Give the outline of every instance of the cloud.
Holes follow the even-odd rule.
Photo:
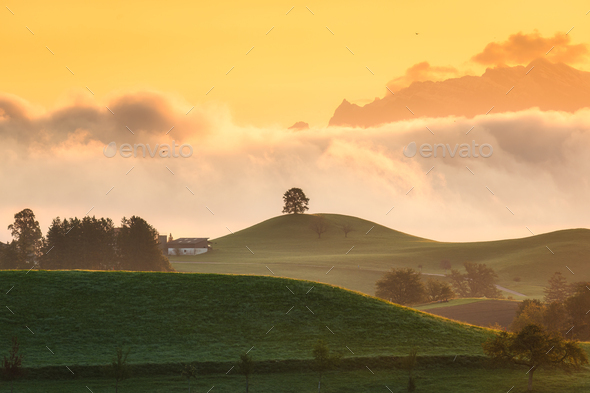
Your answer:
[[[170,128],[174,127],[174,135],[178,138],[206,133],[209,127],[205,116],[197,109],[192,115],[190,123],[178,107],[175,97],[149,91],[131,92],[112,97],[102,106],[73,97],[60,107],[47,111],[43,111],[21,99],[7,94],[0,94],[0,138],[6,141],[12,139],[21,144],[27,151],[37,148],[54,147],[62,143],[67,143],[73,138],[82,144],[98,141],[105,144],[113,141],[121,143],[135,137],[164,137]]]
[[[433,81],[444,80],[453,77],[459,76],[459,72],[456,68],[448,66],[449,67],[439,66],[431,66],[428,62],[424,61],[416,64],[407,69],[404,75],[388,82],[387,86],[394,92],[398,91],[416,81]]]
[[[585,43],[572,45],[570,36],[563,33],[556,33],[553,37],[547,38],[542,37],[539,32],[535,31],[534,33],[524,34],[521,32],[511,35],[506,41],[498,43],[494,42],[488,44],[481,53],[479,53],[472,57],[472,61],[484,65],[498,66],[501,65],[525,65],[537,58],[544,56],[552,48],[553,48],[547,58],[554,62],[562,62],[568,64],[573,64],[585,61],[588,54],[588,48]]]
[[[138,92],[111,98],[106,104],[79,103],[47,111],[38,110],[18,98],[3,96],[1,102],[0,132],[3,138],[3,153],[0,157],[0,181],[3,185],[3,202],[0,208],[0,223],[6,228],[15,212],[29,206],[36,213],[44,231],[55,216],[82,216],[93,206],[92,214],[113,218],[117,223],[123,216],[140,215],[162,232],[180,236],[220,236],[256,223],[281,213],[283,192],[290,187],[301,187],[310,199],[310,213],[329,212],[359,216],[402,231],[438,240],[463,241],[527,236],[526,226],[539,233],[563,228],[588,226],[590,209],[585,208],[590,185],[583,174],[590,172],[590,158],[586,152],[590,142],[590,111],[585,109],[572,113],[529,110],[519,112],[484,115],[469,119],[461,117],[421,118],[401,121],[361,130],[346,127],[312,128],[294,133],[279,127],[247,127],[234,124],[227,110],[221,107],[197,107],[187,116],[184,102],[175,102],[165,95]],[[193,145],[194,153],[190,158],[106,158],[101,150],[113,138],[122,143],[168,143],[173,139]],[[404,146],[413,141],[417,143],[471,144],[475,140],[477,144],[488,143],[495,149],[491,158],[406,158],[402,153]],[[0,232],[0,240],[7,241],[11,235],[5,230]],[[125,124],[132,124],[135,135],[126,130]],[[514,213],[514,217],[505,209],[507,205]],[[166,132],[173,124],[174,128],[166,137]],[[474,125],[468,136],[464,133]]]

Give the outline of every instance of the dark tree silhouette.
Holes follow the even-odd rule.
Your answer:
[[[353,232],[351,231],[355,231],[350,223],[344,223],[341,227],[341,228],[345,235],[346,238],[348,234],[348,233]]]
[[[417,362],[417,349],[411,349],[407,357],[403,361],[402,366],[408,373],[408,384],[407,388],[408,392],[414,392],[416,389],[415,380],[413,376],[413,371],[416,366]]]
[[[316,216],[312,221],[310,227],[318,236],[319,239],[323,233],[327,232],[328,228],[328,225],[325,218],[322,216]]]
[[[440,268],[441,268],[446,271],[447,270],[451,269],[452,266],[450,261],[446,260],[442,260],[440,263]]]
[[[13,392],[13,384],[14,380],[18,379],[23,373],[22,367],[22,363],[23,355],[19,355],[19,345],[17,337],[12,337],[12,345],[8,355],[8,357],[4,356],[2,364],[2,373],[4,378],[10,382],[10,389],[11,393]]]
[[[336,365],[340,359],[341,355],[339,354],[331,354],[328,346],[325,341],[320,339],[314,344],[312,353],[314,358],[314,368],[318,373],[319,377],[318,386],[318,393],[320,392],[321,388],[321,382],[323,374],[328,370]]]
[[[563,303],[567,297],[571,294],[569,285],[566,278],[559,272],[555,272],[552,276],[548,281],[549,286],[544,289],[545,296],[544,301],[548,303],[558,302]]]
[[[19,267],[30,267],[31,265],[36,263],[37,259],[41,254],[42,238],[42,233],[38,222],[35,218],[34,212],[30,209],[24,209],[14,215],[15,222],[9,225],[8,227],[16,243]]]
[[[421,274],[410,268],[404,268],[402,269],[393,269],[382,276],[376,283],[376,296],[387,300],[391,299],[392,302],[403,305],[419,303],[425,299],[425,288],[421,280]]]
[[[283,196],[284,204],[283,213],[294,214],[302,214],[309,209],[307,207],[309,200],[305,195],[303,191],[299,188],[290,188]]]
[[[449,276],[454,286],[455,292],[464,297],[468,296],[475,297],[499,298],[502,296],[500,291],[496,288],[495,283],[497,275],[492,268],[488,268],[485,264],[478,264],[467,262],[463,264],[467,273],[461,274],[459,271],[452,269]]]
[[[240,354],[240,359],[237,365],[237,371],[241,374],[245,376],[246,382],[246,393],[250,392],[249,391],[249,381],[250,377],[254,370],[254,364],[251,356],[246,353],[241,355]]]
[[[114,269],[118,267],[115,249],[115,229],[112,220],[108,218],[99,218],[86,216],[81,220],[77,218],[66,219],[62,220],[58,217],[53,220],[48,230],[43,248],[43,254],[40,260],[40,267],[44,269],[80,269],[103,270]]]
[[[124,270],[149,271],[173,271],[168,259],[162,253],[157,239],[158,233],[153,227],[140,217],[134,216],[128,219],[123,217],[120,230],[116,241],[121,267]]]
[[[454,298],[455,294],[448,283],[439,281],[431,278],[427,282],[425,287],[426,289],[426,294],[429,301],[436,301],[450,299]]]
[[[566,371],[579,370],[581,366],[588,363],[588,359],[586,353],[576,342],[564,340],[559,334],[546,332],[543,327],[531,323],[517,333],[502,332],[482,344],[484,353],[500,363],[510,362],[528,367],[528,391],[532,391],[533,375],[539,368],[558,368]]]
[[[564,305],[569,316],[568,320],[571,326],[576,326],[572,334],[579,339],[585,341],[590,340],[590,323],[588,311],[590,308],[590,294],[588,290],[590,287],[590,282],[579,282],[572,285],[573,291],[573,295],[566,299]]]
[[[17,242],[13,240],[5,245],[0,249],[0,269],[17,269],[26,267],[25,265],[20,263],[20,259],[18,253]]]
[[[124,380],[128,378],[130,374],[129,369],[127,363],[127,358],[130,352],[130,348],[126,351],[121,347],[117,347],[116,351],[116,355],[113,359],[111,366],[110,371],[116,382],[115,389],[115,393],[118,393],[118,388],[119,382]]]
[[[188,392],[190,393],[191,391],[191,379],[195,378],[196,380],[197,374],[197,370],[195,366],[191,364],[186,364],[182,370],[180,375],[188,380]]]

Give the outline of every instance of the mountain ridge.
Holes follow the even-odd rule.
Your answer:
[[[363,106],[350,103],[346,99],[338,106],[329,122],[329,126],[348,126],[365,128],[417,117],[434,117],[461,116],[469,118],[486,113],[493,106],[493,113],[514,112],[536,107],[544,111],[552,110],[570,112],[586,107],[590,107],[590,72],[578,70],[563,63],[552,63],[542,58],[537,58],[525,66],[487,68],[481,76],[466,76],[438,81],[417,81],[393,94],[387,92],[384,98],[377,98],[372,102]]]

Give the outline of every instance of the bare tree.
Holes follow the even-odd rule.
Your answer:
[[[413,371],[416,366],[417,362],[417,350],[414,348],[412,348],[407,356],[404,360],[402,364],[403,368],[408,372],[408,383],[407,388],[408,392],[414,392],[416,389],[415,383],[415,379],[413,375]]]
[[[323,233],[327,232],[328,226],[326,221],[324,217],[320,216],[316,216],[318,217],[315,217],[311,224],[311,228],[318,236],[319,239]]]
[[[190,393],[191,391],[191,379],[195,378],[196,380],[197,375],[197,371],[195,366],[191,364],[186,364],[181,372],[181,376],[187,379],[189,387],[188,392]]]
[[[246,353],[241,355],[240,354],[240,359],[237,365],[237,371],[246,377],[246,393],[250,392],[249,391],[249,382],[250,376],[254,370],[254,364],[251,356]]]
[[[125,350],[119,346],[116,350],[116,355],[113,359],[111,366],[111,375],[115,378],[116,382],[115,389],[115,393],[119,392],[118,391],[118,386],[119,382],[128,378],[130,373],[128,367],[127,362],[127,358],[129,354],[130,349]]]
[[[322,376],[324,373],[338,364],[343,354],[337,353],[335,354],[331,353],[329,347],[325,341],[320,339],[314,344],[312,353],[314,358],[314,369],[318,372],[319,376],[318,385],[318,393],[321,391],[321,384]]]
[[[6,380],[10,381],[10,392],[13,393],[13,381],[15,380],[23,374],[22,365],[22,361],[23,355],[18,355],[19,349],[19,345],[17,337],[12,337],[12,346],[9,352],[8,358],[5,355],[2,364],[2,372]]]
[[[348,233],[353,232],[351,231],[355,231],[350,223],[346,223],[342,225],[341,228],[345,235],[346,238],[348,234]]]

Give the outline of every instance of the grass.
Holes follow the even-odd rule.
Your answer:
[[[284,215],[270,219],[245,229],[212,241],[213,251],[202,255],[170,258],[172,262],[208,262],[204,264],[173,263],[178,271],[202,271],[222,273],[238,273],[271,274],[266,270],[265,265],[273,264],[280,273],[292,277],[312,277],[316,280],[329,281],[333,284],[373,294],[375,278],[393,267],[412,267],[418,270],[418,265],[423,265],[423,272],[444,274],[439,265],[441,260],[448,259],[454,268],[461,268],[465,261],[484,263],[494,269],[499,276],[498,284],[531,297],[542,297],[548,279],[557,270],[573,281],[590,280],[590,271],[585,268],[585,257],[590,251],[590,229],[570,229],[518,239],[485,242],[457,243],[439,242],[409,235],[359,218],[333,214],[321,214],[330,226],[320,239],[309,227],[315,215]],[[340,227],[344,223],[349,223],[354,229],[346,239]],[[326,277],[325,272],[332,266],[336,266],[330,274],[337,273],[341,277]],[[565,264],[577,274],[572,276]],[[513,281],[518,276],[522,281]]]
[[[498,325],[506,329],[510,326],[516,316],[516,314],[519,302],[515,301],[505,300],[490,299],[481,301],[446,307],[432,308],[425,311],[436,315],[463,322],[479,326],[489,327]]]
[[[426,310],[455,306],[469,304],[486,300],[485,298],[461,298],[459,299],[453,299],[447,302],[437,303],[437,302],[413,307],[416,309],[425,311]]]
[[[525,393],[527,378],[523,369],[500,369],[445,367],[433,367],[431,368],[418,368],[415,372],[417,388],[416,392],[434,392],[438,393],[505,392],[510,389],[511,393]],[[387,388],[396,393],[406,392],[407,373],[400,370],[366,370],[344,372],[336,371],[328,372],[322,379],[322,392],[352,393],[373,391],[378,392],[388,392]],[[272,393],[276,392],[295,393],[317,393],[317,374],[309,372],[294,372],[277,374],[256,374],[251,377],[250,393]],[[88,391],[87,387],[95,393],[114,393],[114,382],[109,379],[80,379],[72,377],[72,380],[48,381],[22,380],[15,383],[15,393],[36,393],[40,391],[47,393],[63,393]],[[535,393],[550,393],[559,392],[578,393],[587,392],[590,385],[590,378],[587,372],[567,374],[542,370],[535,373],[534,380]],[[122,382],[119,391],[123,393],[163,393],[188,391],[188,383],[178,376],[157,376],[153,377],[132,378]],[[192,384],[192,392],[207,392],[213,387],[212,392],[224,393],[245,391],[244,377],[233,373],[226,374],[199,376]],[[8,392],[8,385],[0,385],[0,392]]]
[[[214,362],[225,372],[202,372],[192,385],[195,392],[235,392],[244,390],[244,378],[231,369],[240,354],[250,349],[258,367],[251,379],[251,393],[282,392],[313,392],[317,390],[317,375],[309,370],[312,344],[319,338],[326,340],[332,351],[341,353],[348,368],[330,371],[323,377],[322,392],[387,391],[385,385],[394,393],[406,392],[407,374],[379,356],[405,356],[411,348],[417,348],[420,357],[416,372],[418,392],[458,393],[507,391],[524,392],[526,388],[526,370],[519,368],[489,368],[481,357],[481,344],[491,334],[489,330],[451,321],[344,289],[319,283],[276,277],[205,274],[66,271],[0,271],[0,289],[5,292],[4,303],[13,311],[0,314],[2,352],[7,352],[10,336],[17,335],[25,355],[24,366],[31,370],[28,378],[15,382],[15,392],[69,393],[90,390],[94,393],[114,392],[114,382],[111,378],[86,376],[89,369],[110,363],[117,345],[132,347],[129,359],[135,376],[119,384],[121,393],[151,392],[156,393],[188,391],[188,383],[179,376],[180,363],[196,361],[201,363]],[[535,391],[544,393],[559,391],[586,392],[590,382],[588,371],[569,375],[542,370],[535,374]],[[61,369],[61,375],[44,376],[42,366]],[[0,380],[0,393],[9,391],[8,384]],[[74,371],[73,375],[65,369],[66,365]]]
[[[3,353],[8,350],[10,337],[18,335],[27,368],[53,365],[68,366],[75,372],[77,366],[100,365],[110,363],[117,346],[124,345],[132,348],[129,361],[134,364],[159,364],[190,361],[233,362],[242,353],[254,347],[251,353],[256,360],[310,359],[312,344],[319,338],[325,339],[333,350],[352,357],[347,347],[357,356],[404,355],[414,346],[423,355],[482,355],[481,344],[490,333],[485,329],[457,323],[337,287],[312,282],[273,277],[199,274],[121,272],[55,271],[0,271],[0,290],[5,291],[4,302],[14,314],[5,310],[0,317]]]

